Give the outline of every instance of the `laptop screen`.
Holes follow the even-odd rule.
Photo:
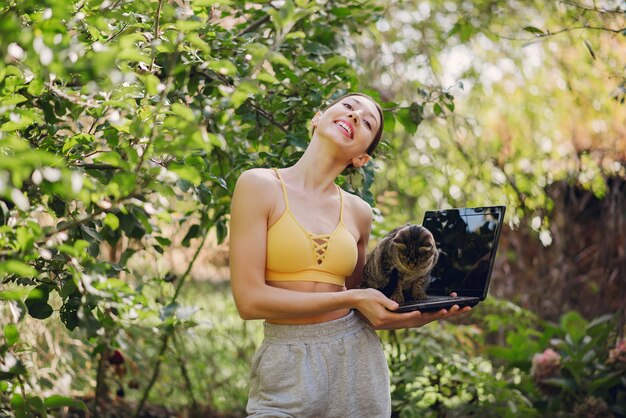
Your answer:
[[[489,279],[495,258],[499,237],[505,210],[504,206],[490,207],[451,209],[426,212],[423,224],[433,235],[440,254],[438,261],[431,274],[431,282],[428,289],[428,294],[448,295],[455,290],[460,296],[475,296],[486,297]]]

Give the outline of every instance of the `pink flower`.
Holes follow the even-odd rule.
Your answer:
[[[622,363],[626,363],[626,339],[622,339],[616,346],[615,348],[609,351],[609,357],[607,361],[608,364]]]
[[[555,377],[559,375],[561,361],[561,357],[557,352],[550,348],[548,348],[542,353],[538,353],[534,355],[532,361],[531,374],[536,381],[540,381],[547,378]]]

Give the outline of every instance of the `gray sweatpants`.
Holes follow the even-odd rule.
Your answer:
[[[391,414],[389,371],[380,340],[370,326],[355,312],[351,312],[347,316],[327,322],[307,325],[280,325],[264,323],[265,338],[253,357],[250,381],[251,385],[247,407],[248,417],[297,418],[313,417],[318,418],[332,417],[343,418],[388,418]]]

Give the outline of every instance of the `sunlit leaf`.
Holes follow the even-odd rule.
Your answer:
[[[4,338],[7,345],[10,346],[14,345],[19,339],[19,333],[15,324],[6,324],[3,330],[4,334]]]

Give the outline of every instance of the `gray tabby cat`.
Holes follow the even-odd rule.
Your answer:
[[[420,225],[408,224],[394,229],[382,238],[370,254],[364,267],[363,280],[361,288],[374,288],[379,290],[392,300],[402,304],[406,297],[414,301],[426,298],[426,290],[430,281],[430,273],[438,260],[439,254],[433,237],[430,231]]]

